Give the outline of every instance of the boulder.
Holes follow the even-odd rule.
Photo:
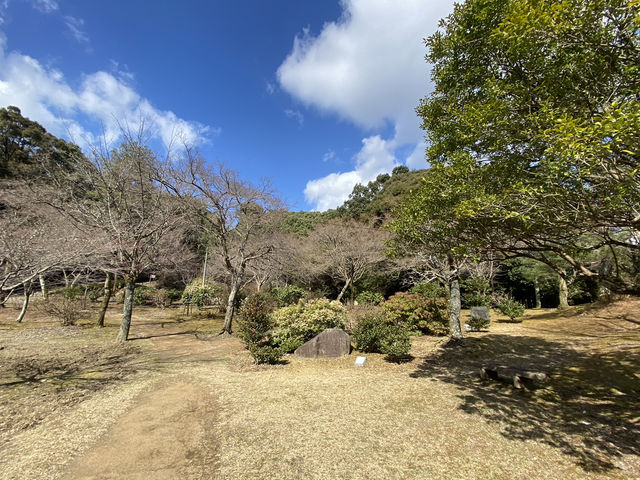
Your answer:
[[[485,322],[488,324],[490,321],[490,313],[488,308],[483,306],[475,306],[471,308],[471,319]]]
[[[299,357],[308,358],[335,358],[350,354],[350,336],[344,331],[340,329],[335,329],[331,328],[324,331],[295,350],[294,355]]]

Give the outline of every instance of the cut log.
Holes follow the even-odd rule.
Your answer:
[[[521,389],[526,386],[531,387],[535,381],[542,382],[548,380],[548,375],[542,372],[529,370],[511,366],[499,365],[489,365],[482,368],[480,375],[482,379],[490,379],[506,381],[513,384],[514,388]]]

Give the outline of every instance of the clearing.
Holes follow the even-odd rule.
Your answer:
[[[105,479],[310,478],[323,479],[549,479],[640,478],[640,299],[627,299],[606,306],[574,307],[567,311],[529,310],[522,324],[493,322],[488,332],[470,333],[461,348],[444,348],[443,338],[423,337],[413,339],[412,360],[401,364],[389,363],[380,355],[368,354],[365,367],[354,367],[355,355],[335,360],[305,360],[289,357],[283,366],[253,366],[237,338],[212,335],[220,320],[184,316],[177,310],[135,309],[130,342],[119,348],[113,342],[119,319],[117,309],[110,310],[106,328],[60,327],[35,312],[22,326],[13,323],[14,310],[0,310],[0,479]],[[480,368],[490,362],[518,366],[549,373],[552,378],[538,389],[520,391],[505,383],[479,380]]]

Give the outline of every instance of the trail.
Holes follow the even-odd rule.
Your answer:
[[[207,388],[201,385],[194,373],[199,368],[193,368],[208,362],[219,362],[221,353],[229,348],[224,341],[202,342],[196,335],[152,322],[136,324],[137,341],[147,342],[151,349],[152,360],[162,373],[144,393],[140,394],[104,435],[66,467],[61,477],[66,480],[79,479],[195,479],[214,478],[218,467],[219,444],[217,438],[216,422],[219,408],[215,398]]]

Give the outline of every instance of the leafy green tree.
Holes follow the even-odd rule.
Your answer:
[[[461,209],[468,220],[469,231],[483,236],[490,247],[528,256],[552,265],[546,255],[555,255],[563,261],[559,273],[576,271],[583,276],[600,279],[619,291],[636,289],[620,270],[604,274],[600,262],[587,261],[590,252],[607,247],[635,251],[640,250],[640,157],[638,133],[640,129],[640,3],[635,0],[467,0],[442,22],[440,30],[427,40],[435,90],[417,107],[430,145],[427,156],[432,164],[475,164],[485,184]],[[465,186],[475,190],[476,181]],[[463,182],[469,178],[459,177],[454,181]]]
[[[58,138],[50,134],[40,124],[22,116],[20,109],[14,106],[10,106],[0,109],[0,178],[13,178],[21,176],[36,177],[42,174],[42,170],[39,165],[42,160],[61,166],[69,167],[72,158],[81,154],[78,146]]]

